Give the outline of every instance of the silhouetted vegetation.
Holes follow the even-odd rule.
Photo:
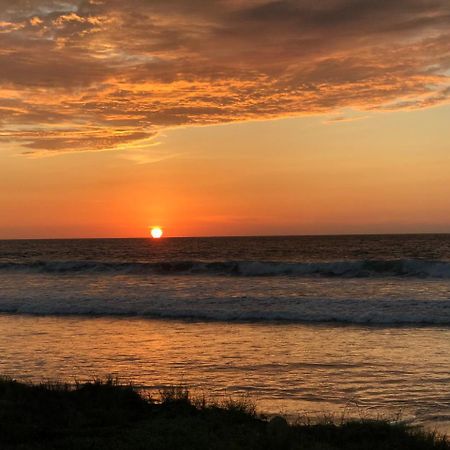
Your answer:
[[[0,382],[0,449],[5,450],[48,450],[55,449],[76,450],[93,449],[97,450],[148,449],[156,450],[195,449],[209,449],[220,450],[247,449],[376,450],[424,450],[431,449],[450,450],[448,442],[442,437],[397,423],[392,424],[385,421],[351,421],[339,424],[330,422],[318,424],[289,425],[282,417],[276,417],[269,420],[256,414],[254,404],[246,399],[236,400],[208,401],[205,397],[192,398],[188,390],[182,387],[174,387],[163,390],[157,400],[139,393],[132,385],[123,385],[112,379],[94,381],[90,383],[71,385],[50,383],[30,386],[4,377]]]

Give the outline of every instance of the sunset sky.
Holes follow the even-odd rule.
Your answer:
[[[128,0],[0,0],[0,238],[79,237],[144,237],[151,226],[161,226],[170,236],[433,232],[450,232],[450,0]]]

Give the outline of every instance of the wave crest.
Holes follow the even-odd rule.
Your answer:
[[[358,261],[306,262],[233,261],[216,261],[212,262],[192,261],[129,262],[81,261],[40,261],[23,263],[11,262],[0,263],[0,271],[58,274],[96,273],[127,274],[157,274],[161,275],[180,274],[186,275],[193,274],[240,276],[244,277],[261,276],[304,276],[362,278],[367,277],[409,277],[432,278],[450,278],[450,261],[400,260],[362,260]]]
[[[450,300],[425,300],[405,299],[401,300],[385,299],[369,299],[295,298],[268,298],[264,299],[247,297],[239,298],[210,297],[205,299],[190,299],[150,296],[143,298],[111,298],[75,297],[70,296],[53,298],[44,295],[31,298],[9,299],[0,299],[0,313],[25,314],[52,316],[62,315],[96,317],[111,316],[222,321],[227,322],[234,321],[267,322],[271,321],[297,323],[328,323],[355,324],[428,326],[437,325],[450,326]]]

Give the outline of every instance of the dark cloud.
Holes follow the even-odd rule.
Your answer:
[[[19,144],[31,151],[65,151],[110,149],[149,138],[165,127],[204,124],[329,112],[345,107],[364,109],[423,108],[447,102],[449,97],[450,43],[450,2],[446,0],[244,0],[130,0],[19,0],[15,2],[0,0],[0,141]]]

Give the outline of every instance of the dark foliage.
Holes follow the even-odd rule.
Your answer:
[[[0,379],[0,449],[5,450],[50,450],[54,449],[77,450],[93,449],[98,450],[117,450],[146,449],[158,450],[191,449],[213,449],[222,450],[253,449],[370,450],[380,449],[387,450],[450,450],[446,440],[433,434],[381,421],[366,421],[348,422],[338,425],[331,423],[308,425],[289,425],[282,419],[268,421],[256,415],[254,405],[248,400],[211,402],[203,398],[191,398],[188,389],[176,387],[163,390],[158,401],[140,395],[131,385],[120,385],[116,380],[110,379],[72,386],[61,384],[26,385],[9,379]]]

